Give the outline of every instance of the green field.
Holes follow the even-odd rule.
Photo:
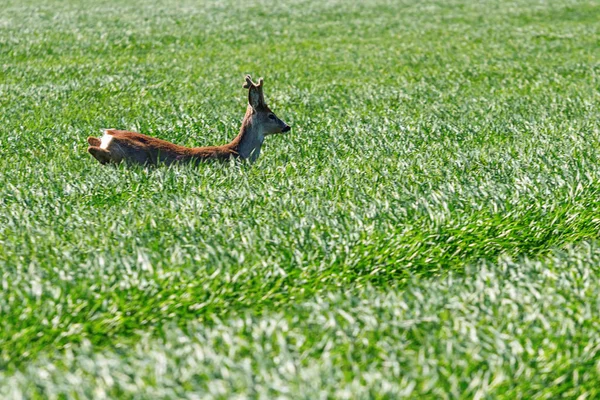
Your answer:
[[[600,4],[597,0],[513,1],[297,1],[3,0],[0,15],[0,399],[205,398],[477,398],[600,398]],[[86,151],[86,138],[108,128],[135,130],[188,146],[226,143],[237,134],[248,96],[242,85],[246,73],[265,78],[265,98],[276,114],[293,127],[291,134],[268,137],[259,160],[253,165],[239,162],[153,168],[99,165]]]

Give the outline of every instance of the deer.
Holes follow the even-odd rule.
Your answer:
[[[198,162],[212,160],[218,160],[223,161],[235,159],[241,159],[253,162],[259,157],[265,136],[282,133],[289,132],[292,128],[276,116],[267,105],[264,98],[263,89],[264,79],[260,78],[258,83],[254,83],[250,75],[246,75],[243,88],[248,89],[248,104],[239,133],[230,143],[218,146],[195,147],[191,148],[179,145],[140,133],[113,129],[105,129],[102,138],[88,137],[88,152],[103,165],[111,163],[118,164],[124,161],[128,163],[146,165],[171,164],[181,162]]]

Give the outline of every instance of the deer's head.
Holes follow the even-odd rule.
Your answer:
[[[250,75],[246,75],[243,87],[249,90],[248,99],[249,106],[248,108],[247,115],[251,120],[252,125],[258,126],[264,135],[288,132],[291,128],[274,114],[267,105],[264,99],[263,88],[264,79],[260,78],[257,84],[253,82]]]

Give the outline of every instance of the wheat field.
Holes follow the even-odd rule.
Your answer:
[[[599,398],[600,362],[600,4],[596,1],[500,1],[284,0],[280,1],[4,0],[0,16],[0,397],[4,399],[164,398],[223,399],[570,398]],[[265,78],[265,98],[275,113],[292,127],[290,134],[268,137],[257,163],[230,162],[165,167],[101,166],[86,152],[86,137],[108,127],[138,131],[190,147],[226,143],[237,134],[247,100],[242,84],[246,73]]]

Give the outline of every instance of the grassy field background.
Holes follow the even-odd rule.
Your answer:
[[[7,0],[0,15],[0,398],[399,398],[592,398],[600,396],[600,184],[600,4],[596,1],[336,1],[55,1]],[[86,137],[109,127],[135,130],[188,146],[226,143],[237,134],[247,98],[241,86],[245,73],[265,77],[266,101],[293,129],[290,135],[268,138],[259,161],[251,166],[239,163],[162,168],[102,167],[86,152]]]

